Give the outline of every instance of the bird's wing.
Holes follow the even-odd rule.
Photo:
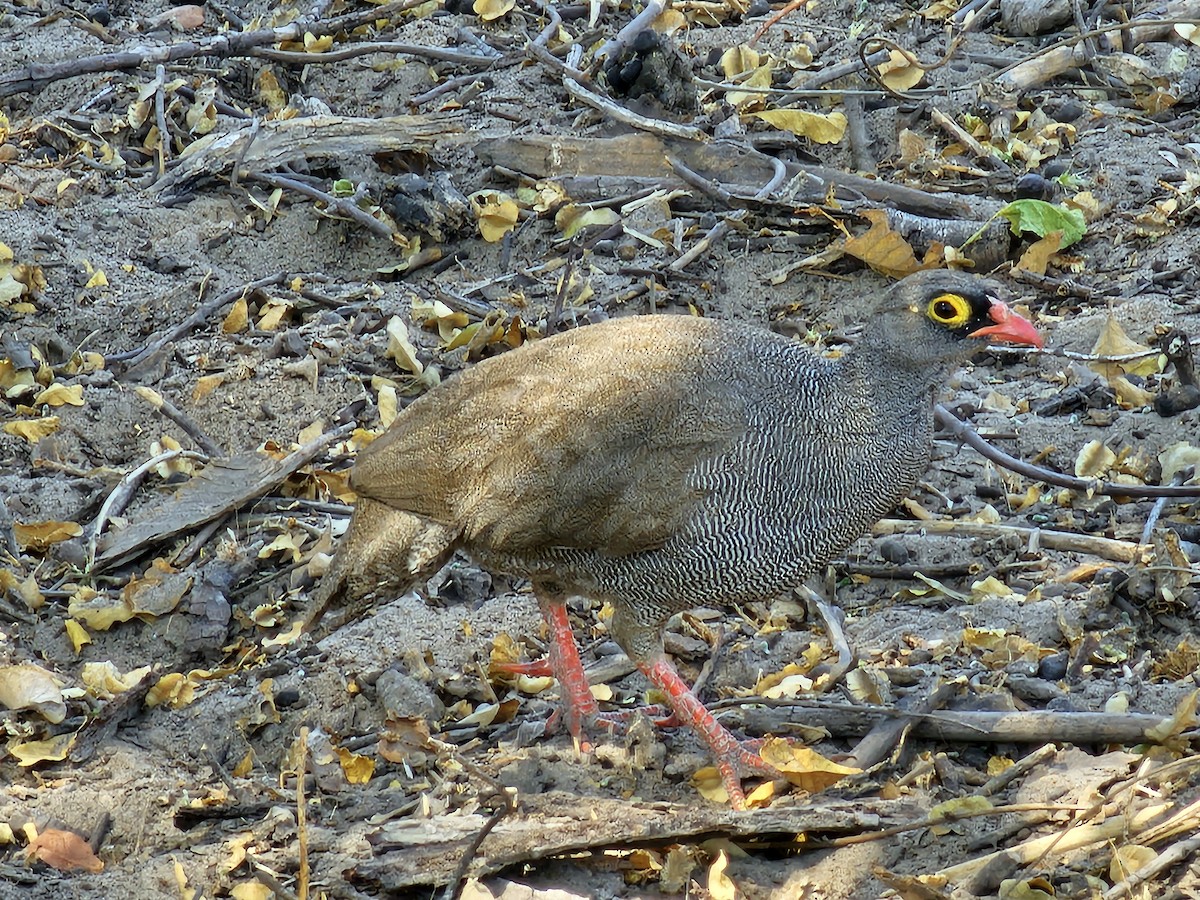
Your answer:
[[[655,548],[680,529],[701,498],[691,474],[698,463],[721,453],[745,428],[745,398],[739,395],[733,373],[720,371],[732,356],[722,352],[726,326],[687,317],[654,316],[623,319],[578,329],[485,361],[447,381],[408,407],[386,433],[361,453],[351,480],[358,493],[456,528],[468,544],[519,554],[552,547],[592,548],[619,555]]]

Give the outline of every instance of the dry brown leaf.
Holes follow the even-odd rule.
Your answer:
[[[1117,320],[1111,314],[1107,319],[1105,325],[1092,349],[1092,354],[1103,357],[1120,356],[1148,352],[1149,348],[1129,338]],[[1144,358],[1119,362],[1094,361],[1089,363],[1090,368],[1107,378],[1125,374],[1135,374],[1144,376],[1158,373],[1161,369],[1160,354],[1151,354]]]
[[[428,756],[436,753],[436,748],[432,741],[428,724],[421,717],[403,717],[389,714],[385,720],[384,727],[379,740],[379,754],[389,762],[407,764],[414,768],[423,768]]]
[[[770,737],[764,743],[760,751],[763,760],[781,772],[790,783],[810,793],[818,792],[834,784],[846,776],[861,773],[860,769],[840,765],[805,747],[795,747],[785,740]]]
[[[77,523],[64,521],[46,521],[29,523],[15,523],[13,529],[18,544],[23,550],[35,553],[43,553],[55,544],[80,536],[84,530]]]
[[[917,260],[911,245],[888,225],[886,212],[882,210],[865,210],[862,215],[871,223],[870,229],[862,236],[851,236],[846,239],[844,248],[846,253],[857,258],[881,274],[898,279],[920,270],[922,266]]]
[[[1045,275],[1050,260],[1060,249],[1063,235],[1061,231],[1053,231],[1029,246],[1022,255],[1014,268],[1026,271],[1039,275]]]
[[[105,865],[95,854],[86,840],[73,832],[51,828],[44,831],[31,841],[26,849],[27,859],[40,861],[58,870],[67,872],[81,869],[93,874],[103,871]]]
[[[1110,449],[1102,442],[1098,440],[1092,440],[1081,448],[1076,458],[1074,466],[1074,475],[1081,478],[1092,478],[1099,477],[1106,473],[1117,460],[1117,454]]]
[[[66,705],[63,698],[60,681],[49,671],[31,663],[0,666],[0,706],[11,710],[32,709],[52,724],[62,723],[66,716]]]
[[[835,144],[842,140],[848,123],[844,114],[836,112],[825,115],[794,109],[775,109],[753,113],[754,116],[781,130],[785,130],[819,144]]]

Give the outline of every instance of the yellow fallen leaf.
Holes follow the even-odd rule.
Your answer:
[[[30,610],[38,610],[45,604],[45,599],[38,586],[35,576],[31,574],[22,579],[17,573],[9,569],[0,569],[0,595],[6,594],[12,597],[19,597]]]
[[[866,210],[861,214],[871,223],[869,230],[861,236],[852,235],[845,240],[844,250],[847,254],[859,259],[880,274],[899,279],[922,269],[910,244],[889,226],[886,212],[878,209]]]
[[[839,765],[806,747],[795,747],[783,739],[768,738],[759,752],[763,760],[781,772],[790,783],[810,793],[818,792],[834,784],[846,776],[861,773],[861,769]]]
[[[269,900],[276,895],[267,885],[260,881],[252,880],[238,883],[231,888],[230,893],[231,900]]]
[[[707,800],[711,802],[724,805],[729,803],[729,796],[725,789],[721,775],[717,767],[709,766],[697,770],[690,779],[692,786]]]
[[[103,287],[107,287],[109,284],[108,280],[103,270],[97,269],[91,276],[85,285],[85,289],[91,289]]]
[[[1119,356],[1148,352],[1149,348],[1130,339],[1116,319],[1110,314],[1091,351],[1095,355],[1104,357]],[[1134,374],[1144,376],[1158,373],[1162,367],[1162,354],[1151,354],[1143,358],[1119,362],[1094,361],[1089,363],[1089,367],[1107,378],[1125,374]]]
[[[502,17],[512,10],[515,6],[515,0],[476,0],[473,4],[473,11],[485,21],[493,21]]]
[[[245,330],[249,321],[249,308],[245,297],[239,297],[235,302],[223,321],[221,327],[222,333],[227,334],[239,333]]]
[[[567,204],[560,209],[555,217],[555,225],[563,232],[563,236],[569,239],[586,227],[595,226],[612,226],[622,221],[619,213],[608,207],[591,208],[587,206],[574,204]]]
[[[92,643],[92,640],[85,628],[78,620],[72,618],[66,620],[65,625],[66,632],[76,654],[80,653],[83,646]]]
[[[355,754],[343,748],[337,748],[337,752],[341,766],[350,784],[365,784],[369,782],[374,773],[375,763],[373,759],[367,756]]]
[[[151,670],[151,666],[144,666],[133,670],[123,675],[110,660],[102,662],[89,662],[84,664],[81,675],[82,682],[92,696],[107,700],[136,686]]]
[[[1110,449],[1102,442],[1098,440],[1092,440],[1081,448],[1075,460],[1074,471],[1076,477],[1085,478],[1101,477],[1117,460],[1117,454]]]
[[[817,144],[833,144],[841,141],[847,126],[847,120],[844,114],[836,112],[825,115],[794,109],[776,109],[752,113],[758,118],[779,129],[789,131],[799,136],[807,138]]]
[[[470,196],[477,220],[477,224],[482,238],[489,243],[496,243],[516,227],[519,216],[519,207],[509,196],[501,192],[491,191],[480,191]]]
[[[761,63],[760,53],[744,43],[728,48],[721,56],[719,66],[726,79],[731,79],[745,72],[753,71],[759,67]]]
[[[73,746],[76,737],[75,733],[59,734],[51,739],[22,742],[10,745],[6,748],[16,760],[19,766],[26,767],[32,766],[42,762],[54,762],[61,761],[66,758]]]
[[[406,325],[399,316],[393,316],[385,327],[388,338],[388,347],[384,354],[396,362],[397,366],[418,376],[423,372],[424,366],[417,357],[416,349],[409,339]]]
[[[23,439],[31,444],[35,444],[40,440],[56,431],[59,426],[60,420],[58,416],[47,416],[37,419],[21,420],[4,424],[3,428],[4,432]]]
[[[15,523],[13,529],[18,545],[24,550],[40,553],[45,551],[52,545],[66,541],[81,535],[84,529],[76,523],[65,521],[45,521],[29,523]]]
[[[708,871],[706,888],[712,900],[736,900],[738,893],[736,885],[727,873],[729,858],[726,852],[723,850],[718,852]]]
[[[1136,844],[1126,844],[1117,848],[1113,855],[1110,865],[1109,872],[1110,879],[1114,884],[1127,880],[1134,872],[1157,859],[1158,854],[1153,848]]]
[[[985,796],[973,795],[955,798],[936,805],[930,810],[927,818],[932,822],[945,821],[952,821],[957,818],[974,814],[980,814],[993,808],[991,801]],[[944,835],[950,833],[952,827],[945,825],[934,825],[931,830],[938,835]]]
[[[889,52],[890,59],[879,66],[878,72],[885,85],[895,91],[903,91],[915,87],[924,76],[925,70],[918,65],[915,57],[894,47]]]
[[[66,718],[66,708],[59,680],[49,671],[31,663],[0,666],[0,706],[11,710],[32,709],[53,725],[61,723]]]
[[[57,381],[38,394],[34,401],[34,406],[45,405],[56,407],[67,405],[79,407],[84,405],[83,396],[83,384],[68,386]]]

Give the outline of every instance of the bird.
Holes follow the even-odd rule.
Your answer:
[[[315,621],[339,599],[408,591],[430,577],[459,549],[487,570],[527,579],[550,631],[548,663],[559,684],[567,729],[578,742],[598,714],[568,620],[566,600],[575,595],[612,604],[611,637],[665,697],[676,719],[690,725],[709,748],[734,809],[744,809],[743,773],[776,774],[754,749],[723,726],[693,693],[664,651],[663,628],[673,613],[700,606],[726,606],[777,596],[832,559],[911,492],[930,463],[934,403],[953,371],[994,340],[1041,348],[1038,329],[1002,301],[1002,287],[984,277],[945,269],[912,274],[890,286],[866,319],[858,342],[837,358],[818,354],[799,341],[754,325],[683,314],[633,315],[577,327],[483,360],[443,381],[406,407],[381,436],[359,452],[348,480],[358,499],[347,532],[308,606],[307,621]]]

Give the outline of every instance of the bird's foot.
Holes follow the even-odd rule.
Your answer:
[[[624,734],[635,716],[640,713],[647,716],[651,724],[657,728],[667,728],[685,725],[672,710],[660,705],[648,705],[629,709],[599,712],[593,717],[596,724],[613,734]]]
[[[489,668],[505,675],[513,676],[546,677],[554,676],[549,660],[543,659],[526,662],[492,662]]]
[[[663,656],[653,662],[639,663],[639,667],[656,686],[663,690],[676,717],[693,728],[711,750],[732,806],[736,810],[746,809],[745,795],[741,785],[742,774],[765,774],[775,778],[779,772],[763,760],[756,748],[761,742],[742,742],[717,721],[678,674],[673,665]]]

